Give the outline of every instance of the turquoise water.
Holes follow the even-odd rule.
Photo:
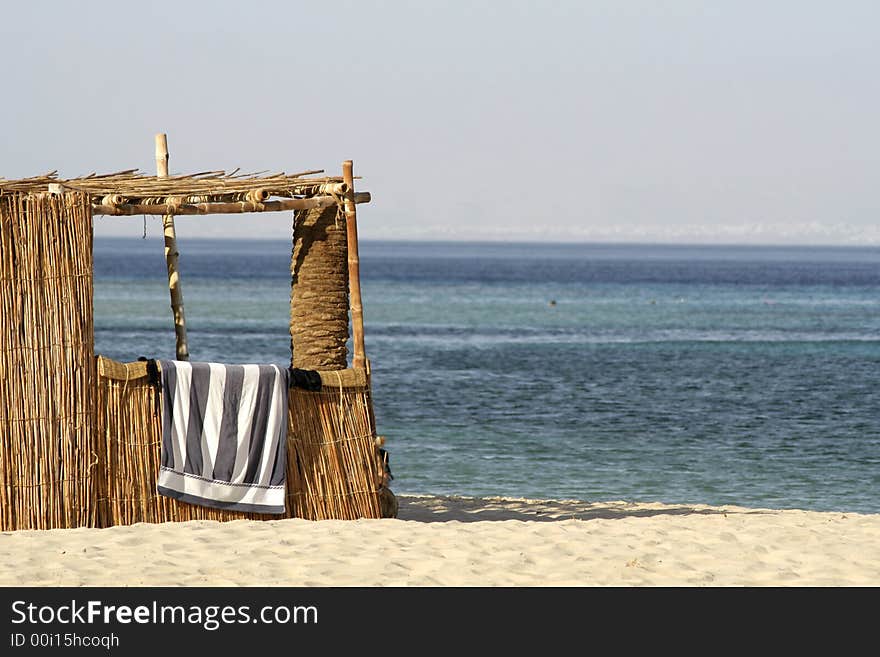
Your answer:
[[[367,350],[372,366],[378,432],[387,438],[396,492],[700,503],[878,513],[880,502],[880,249],[583,245],[516,245],[364,242],[360,249]],[[288,362],[289,242],[188,241],[181,245],[181,266],[192,359],[228,362]],[[98,351],[114,358],[173,357],[174,345],[161,240],[97,239],[96,244],[96,339]]]

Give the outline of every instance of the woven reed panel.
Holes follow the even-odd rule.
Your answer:
[[[287,509],[286,515],[257,514],[221,510],[189,504],[158,494],[156,490],[161,448],[161,410],[154,386],[143,376],[125,380],[125,373],[140,374],[141,364],[124,365],[101,358],[99,364],[98,397],[98,422],[101,439],[102,485],[103,494],[99,501],[102,526],[194,520],[274,519],[296,517],[314,520],[372,518],[380,517],[378,484],[381,467],[370,426],[371,401],[362,373],[353,371],[322,373],[325,387],[320,393],[291,389],[288,431]]]
[[[61,195],[16,193],[0,196],[0,527],[4,530],[66,528],[95,524],[98,462],[95,444],[95,367],[93,337],[92,219],[88,195],[71,192]]]

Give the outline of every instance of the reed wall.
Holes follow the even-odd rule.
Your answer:
[[[85,194],[71,192],[60,195],[16,193],[0,194],[0,529],[46,529],[94,525],[96,521],[96,479],[99,457],[95,443],[95,405],[96,377],[93,341],[93,308],[92,220],[89,199]]]
[[[100,358],[98,384],[98,426],[101,460],[101,493],[98,506],[101,526],[136,523],[195,520],[274,519],[282,517],[296,517],[314,520],[380,518],[379,485],[382,467],[374,441],[371,399],[362,372],[322,373],[329,383],[319,392],[291,389],[289,403],[287,490],[287,512],[285,516],[234,512],[192,505],[160,495],[155,491],[160,459],[161,417],[160,401],[141,364],[134,363],[127,366]]]

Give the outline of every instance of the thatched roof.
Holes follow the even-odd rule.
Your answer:
[[[264,172],[247,174],[221,171],[211,171],[163,177],[148,175],[134,169],[108,174],[92,174],[82,177],[67,179],[59,178],[56,170],[41,176],[8,181],[0,176],[0,192],[46,192],[51,184],[58,184],[67,189],[86,192],[95,197],[118,194],[131,199],[178,197],[206,197],[241,194],[258,189],[266,190],[270,196],[289,198],[296,196],[308,196],[319,192],[315,188],[325,184],[343,183],[342,177],[314,177],[324,170],[312,170],[292,174],[280,173],[268,174]]]
[[[350,190],[341,176],[320,176],[324,170],[313,170],[290,174],[284,172],[271,174],[264,172],[244,174],[239,172],[211,171],[162,177],[150,175],[132,169],[108,174],[92,174],[82,177],[66,179],[59,178],[56,171],[40,176],[15,180],[0,179],[0,196],[12,193],[58,193],[65,190],[89,193],[95,214],[200,214],[230,212],[253,212],[320,207],[336,203]],[[369,194],[356,194],[355,203],[369,202]],[[269,201],[273,197],[292,200]]]

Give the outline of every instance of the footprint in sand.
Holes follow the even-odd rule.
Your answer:
[[[185,546],[179,543],[164,543],[160,545],[160,550],[166,553],[178,551],[185,548]]]

